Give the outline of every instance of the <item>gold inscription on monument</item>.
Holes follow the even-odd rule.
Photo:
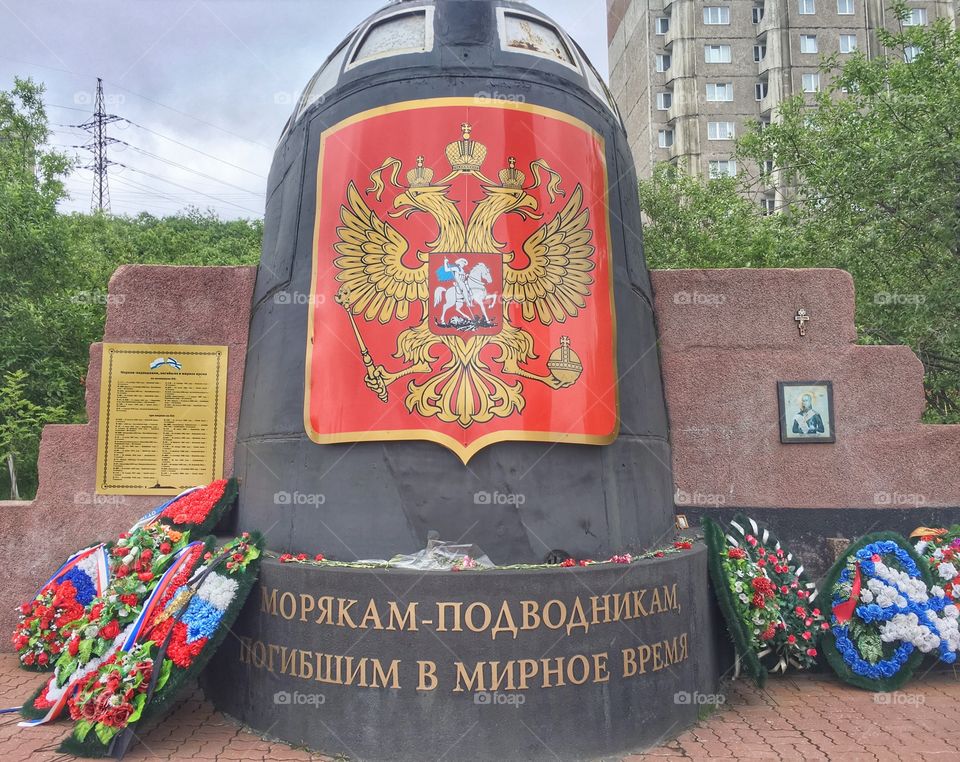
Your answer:
[[[101,494],[177,494],[184,489],[222,478],[227,362],[228,347],[223,346],[127,344],[103,344],[97,460],[97,492]]]

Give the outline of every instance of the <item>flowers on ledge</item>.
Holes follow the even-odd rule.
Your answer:
[[[598,566],[609,564],[629,564],[639,560],[662,557],[693,549],[693,542],[686,540],[677,540],[671,546],[647,551],[639,554],[623,553],[614,555],[603,561],[584,559],[579,560],[569,557],[556,564],[515,564],[491,567],[480,563],[469,555],[462,555],[449,569],[453,571],[472,570],[513,570],[563,568],[576,568]],[[285,564],[294,563],[334,567],[357,568],[389,568],[394,565],[392,561],[361,561],[355,562],[335,561],[328,558],[322,553],[312,555],[305,553],[294,554],[287,552],[278,556],[279,562]]]

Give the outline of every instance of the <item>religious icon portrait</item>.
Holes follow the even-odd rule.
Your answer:
[[[777,383],[780,421],[780,438],[782,443],[831,443],[836,441],[832,381],[782,381]]]

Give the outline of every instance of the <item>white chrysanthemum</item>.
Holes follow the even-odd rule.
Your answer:
[[[873,602],[874,598],[874,594],[867,588],[862,588],[860,594],[860,602],[867,604]]]
[[[220,610],[225,610],[230,604],[234,597],[239,586],[237,581],[216,573],[211,573],[202,584],[197,592],[201,598]]]
[[[937,548],[933,553],[932,555],[935,559],[939,560],[943,558],[943,551],[941,548]]]
[[[958,571],[952,563],[945,562],[938,565],[937,568],[939,575],[943,580],[951,580],[958,575]]]
[[[920,541],[915,544],[915,549],[918,554],[923,554],[929,543],[926,541]]]
[[[944,596],[945,592],[942,587],[941,587],[935,585],[930,588],[930,593],[935,597],[939,598]]]
[[[96,551],[88,556],[77,564],[77,568],[86,573],[88,577],[95,580],[97,576],[98,557],[101,551]]]

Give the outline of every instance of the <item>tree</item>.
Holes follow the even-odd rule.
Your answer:
[[[644,230],[644,247],[648,264],[654,268],[782,267],[793,255],[791,239],[785,233],[777,218],[763,215],[758,205],[742,195],[736,179],[727,177],[703,180],[669,164],[658,164],[650,180],[640,182],[639,191],[641,207],[647,218]]]
[[[17,484],[17,461],[26,454],[36,457],[35,448],[31,445],[38,440],[42,426],[63,419],[65,412],[62,407],[50,407],[46,408],[36,405],[24,396],[27,378],[27,374],[21,370],[5,374],[0,390],[0,459],[6,461],[10,486],[10,499],[15,500],[21,499]]]

